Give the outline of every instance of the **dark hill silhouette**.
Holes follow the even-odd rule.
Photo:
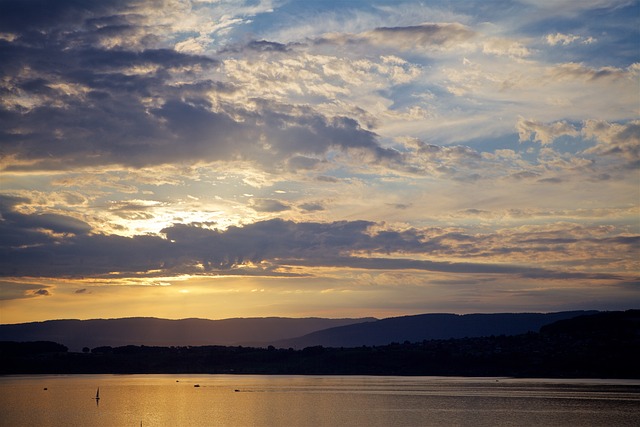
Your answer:
[[[514,335],[530,332],[537,332],[543,326],[561,320],[573,318],[582,315],[594,314],[598,311],[568,311],[555,313],[513,313],[457,315],[453,314],[427,314],[398,317],[332,328],[314,332],[298,338],[279,341],[272,345],[282,348],[302,348],[321,345],[327,347],[348,347],[384,345],[394,342],[418,342],[423,340],[477,337],[496,335]]]
[[[301,350],[268,348],[208,346],[164,347],[133,345],[118,347],[97,347],[86,353],[68,352],[66,347],[52,342],[0,342],[0,375],[13,374],[89,374],[106,373],[117,374],[170,373],[174,374],[203,373],[215,374],[344,375],[403,375],[540,377],[545,378],[640,378],[640,310],[629,310],[625,312],[606,312],[559,321],[541,328],[541,332],[529,332],[522,334],[464,338],[427,340],[384,345],[334,348],[319,346],[307,347]]]
[[[574,318],[562,320],[553,323],[542,327],[540,332],[547,335],[562,335],[571,337],[577,339],[591,338],[596,339],[616,339],[627,340],[640,338],[640,309],[632,309],[632,310],[612,312],[604,312],[591,315],[578,316]]]
[[[154,318],[135,318],[76,320],[57,320],[7,325],[0,325],[0,341],[51,341],[63,344],[73,351],[79,351],[85,347],[138,345],[157,346],[241,345],[266,345],[276,341],[307,334],[311,332],[332,327],[374,320],[373,318],[353,319],[299,318],[286,318],[271,317],[267,318],[238,318],[218,320],[196,319],[173,320]]]

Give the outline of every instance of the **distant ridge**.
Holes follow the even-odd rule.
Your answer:
[[[570,319],[579,316],[599,313],[597,311],[567,311],[554,313],[511,313],[458,315],[454,314],[427,314],[388,318],[380,320],[331,328],[314,332],[298,338],[279,341],[273,345],[282,348],[302,348],[321,345],[327,347],[348,347],[384,345],[394,342],[417,342],[425,340],[491,336],[496,335],[514,335],[530,332],[537,332],[544,326],[560,320]]]
[[[279,348],[293,348],[298,349],[315,346],[334,347],[350,347],[384,345],[396,342],[420,342],[424,340],[523,334],[527,332],[538,332],[541,327],[557,321],[598,313],[598,311],[567,311],[555,313],[511,313],[458,315],[454,314],[426,314],[388,318],[380,320],[374,318],[338,319],[314,318],[236,318],[219,320],[193,319],[174,320],[155,318],[134,318],[75,320],[57,320],[7,325],[0,325],[0,341],[51,341],[65,345],[72,351],[80,351],[86,347],[141,345],[150,346],[201,346],[205,345],[266,347],[270,345]]]
[[[198,319],[194,318],[177,320],[138,317],[133,318],[79,320],[56,320],[6,325],[0,325],[0,341],[52,341],[65,345],[72,351],[79,351],[85,347],[137,345],[158,346],[243,345],[268,345],[272,342],[303,335],[316,331],[328,328],[375,320],[375,318],[347,319],[303,318],[282,318],[278,317],[256,318],[237,318],[218,320]]]

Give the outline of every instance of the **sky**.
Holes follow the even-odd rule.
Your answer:
[[[425,313],[545,312],[588,309],[621,310],[640,306],[640,2],[632,0],[470,0],[464,1],[342,0],[0,0],[0,322],[5,324],[66,318],[88,319],[145,316],[169,318],[292,317],[386,317]]]

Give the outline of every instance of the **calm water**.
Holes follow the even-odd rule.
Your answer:
[[[546,426],[640,426],[640,381],[568,380],[531,380],[496,378],[283,376],[186,375],[86,375],[52,376],[0,376],[0,426],[141,426],[275,426],[428,426],[432,425],[515,426],[541,425]],[[101,398],[98,405],[93,398],[99,385]]]

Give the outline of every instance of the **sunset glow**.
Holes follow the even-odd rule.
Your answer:
[[[0,1],[0,323],[16,323],[50,319],[147,316],[173,318],[392,316],[436,312],[460,313],[630,309],[640,307],[640,3],[634,0],[470,1],[140,0],[86,1],[55,1],[42,10],[39,2]]]

